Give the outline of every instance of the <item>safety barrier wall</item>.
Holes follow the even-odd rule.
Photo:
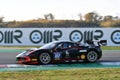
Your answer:
[[[64,40],[67,41],[81,42],[83,43],[87,40],[107,40],[107,46],[120,46],[120,28],[0,28],[0,45],[3,46],[40,46],[47,43],[54,41]]]

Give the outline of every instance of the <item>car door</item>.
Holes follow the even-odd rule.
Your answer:
[[[79,56],[79,51],[77,45],[78,44],[72,43],[68,43],[69,46],[68,47],[67,51],[69,54],[70,59],[73,60],[77,60],[78,54]],[[66,54],[67,56],[67,53]]]
[[[54,58],[57,60],[62,60],[66,62],[67,60],[67,62],[73,60],[77,60],[78,54],[79,56],[79,51],[77,46],[73,43],[68,42],[64,42],[59,44],[58,44],[56,48],[56,51],[54,53]]]
[[[61,50],[62,58],[65,60],[76,60],[79,54],[79,51],[77,45],[76,45],[73,43],[67,42],[65,42],[61,44],[62,46]]]
[[[56,61],[60,60],[64,60],[65,58],[65,54],[67,47],[66,49],[66,44],[62,42],[63,43],[59,43],[55,48],[53,51],[53,56],[54,60],[58,60]]]

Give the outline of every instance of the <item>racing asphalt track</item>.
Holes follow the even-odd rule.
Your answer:
[[[16,63],[15,59],[16,60],[15,56],[24,50],[9,50],[11,49],[5,50],[7,49],[3,50],[0,49],[0,72],[3,71],[16,71],[20,70],[18,71],[23,70],[60,70],[69,69],[84,68],[120,68],[120,50],[105,50],[103,51],[103,55],[101,59],[98,61],[94,63],[87,63],[83,64],[85,63],[81,63],[79,64],[80,63],[66,64],[68,63],[64,64],[58,64],[42,65],[26,65],[16,64]]]
[[[0,50],[0,64],[16,64],[16,60],[15,56],[21,52],[23,51],[21,50],[15,50],[7,49],[9,50],[4,49],[6,50]],[[97,62],[120,62],[120,50],[105,50],[103,51],[103,55],[102,58]]]

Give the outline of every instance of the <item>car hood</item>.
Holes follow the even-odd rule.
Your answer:
[[[39,49],[37,48],[32,48],[28,49],[22,52],[15,57],[26,56],[30,54],[28,53],[35,51]]]

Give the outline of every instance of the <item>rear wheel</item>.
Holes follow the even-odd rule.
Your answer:
[[[94,51],[89,51],[86,56],[86,62],[92,62],[90,63],[95,62],[98,60],[98,53]]]
[[[39,57],[39,63],[42,64],[49,64],[51,61],[51,57],[49,53],[45,52],[43,53],[41,53]]]

